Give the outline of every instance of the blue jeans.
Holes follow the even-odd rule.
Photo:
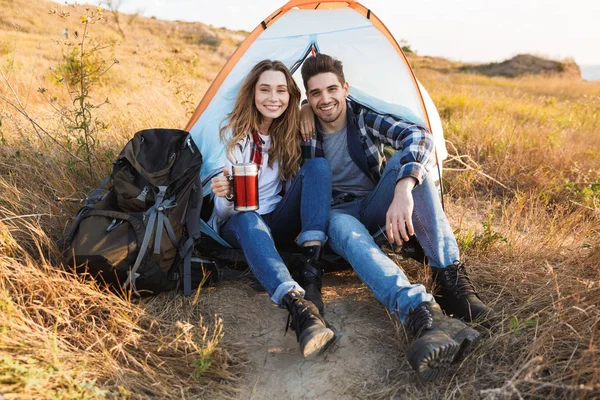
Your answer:
[[[374,294],[390,311],[395,312],[403,322],[410,308],[414,308],[424,301],[432,301],[433,297],[427,293],[423,285],[410,283],[402,270],[388,257],[380,249],[374,242],[372,235],[385,227],[387,211],[392,201],[398,173],[400,168],[398,151],[388,162],[381,179],[371,193],[364,197],[336,206],[332,209],[328,228],[329,246],[349,262],[361,280],[371,289]],[[447,267],[460,258],[457,242],[443,210],[434,184],[430,179],[426,179],[413,190],[414,208],[412,218],[416,234],[432,267]]]
[[[255,212],[241,212],[233,215],[223,226],[220,231],[221,237],[232,246],[243,250],[250,267],[256,277],[269,294],[273,302],[280,305],[283,296],[293,289],[305,292],[298,283],[293,280],[285,264],[276,249],[276,245],[288,245],[295,241],[300,245],[308,241],[318,241],[323,243],[327,241],[326,231],[330,210],[331,186],[331,174],[328,162],[324,159],[316,158],[305,162],[274,211],[266,215],[260,215]]]

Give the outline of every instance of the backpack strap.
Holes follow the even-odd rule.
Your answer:
[[[183,273],[182,275],[184,296],[191,296],[191,261],[193,249],[195,244],[200,238],[200,228],[199,224],[201,207],[203,199],[199,179],[198,177],[195,187],[196,187],[188,203],[185,224],[188,237],[187,239],[180,248],[180,256],[183,260]]]
[[[191,261],[194,244],[194,240],[191,236],[184,243],[181,249],[181,254],[183,254],[183,272],[182,276],[183,286],[183,290],[184,296],[191,296]]]
[[[87,206],[83,206],[78,212],[67,235],[67,243],[71,243],[72,242],[77,231],[79,227],[79,225],[84,216],[91,210],[91,208]]]
[[[146,213],[148,220],[143,240],[141,245],[134,265],[129,272],[128,278],[122,286],[123,289],[127,289],[130,285],[135,295],[140,296],[139,292],[137,292],[135,285],[135,281],[139,275],[137,271],[140,266],[149,245],[150,239],[154,230],[156,219],[160,212],[161,216],[164,209],[159,210],[160,206],[162,205],[165,194],[166,194],[167,186],[159,186],[159,192],[155,198],[155,203]],[[155,239],[155,245],[158,241],[160,247],[160,234],[157,233],[157,237]],[[162,233],[162,225],[158,231]]]
[[[138,296],[140,296],[136,289],[135,285],[135,281],[139,275],[136,271],[137,271],[139,267],[147,249],[154,226],[155,221],[156,217],[156,212],[151,212],[141,245],[135,262],[132,268],[129,272],[128,278],[122,286],[123,289],[127,289],[127,286],[131,285],[134,293]]]
[[[178,242],[176,236],[169,219],[165,217],[164,211],[168,209],[176,206],[176,202],[172,198],[163,202],[158,206],[156,210],[158,215],[158,220],[156,228],[156,235],[154,241],[154,254],[160,254],[160,248],[162,237],[163,225],[165,229],[174,246],[177,247]]]
[[[139,243],[143,240],[144,232],[144,227],[143,222],[127,213],[117,211],[107,210],[99,210],[91,208],[87,210],[84,216],[102,216],[120,220],[126,221],[130,224],[133,229],[136,236],[137,243]]]
[[[67,240],[72,242],[81,221],[83,218],[91,216],[102,216],[121,220],[128,221],[134,230],[138,243],[143,240],[144,231],[142,222],[135,218],[131,217],[131,214],[110,210],[98,210],[88,206],[84,206],[78,213],[67,235]]]
[[[112,178],[112,174],[107,176],[104,181],[85,198],[85,206],[89,206],[94,204],[101,200],[105,197],[107,192],[106,187]]]

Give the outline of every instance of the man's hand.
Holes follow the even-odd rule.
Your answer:
[[[386,215],[386,231],[390,242],[402,245],[403,241],[409,241],[409,236],[414,235],[414,229],[412,221],[412,215],[414,204],[412,193],[412,189],[416,186],[417,180],[412,177],[405,177],[398,181],[396,185],[392,201]]]
[[[229,173],[227,168],[223,168],[223,176],[219,176],[215,177],[211,180],[211,189],[216,196],[220,197],[224,197],[232,194],[232,189],[230,181],[228,177]]]
[[[314,114],[309,104],[308,103],[301,106],[300,115],[300,130],[301,136],[304,141],[308,141],[312,138],[315,133],[315,129]]]

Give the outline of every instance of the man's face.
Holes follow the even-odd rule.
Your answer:
[[[307,83],[307,99],[313,111],[320,121],[327,123],[332,123],[338,120],[341,116],[345,116],[346,104],[345,99],[348,94],[348,82],[342,84],[334,73],[329,72],[316,75],[309,79]]]

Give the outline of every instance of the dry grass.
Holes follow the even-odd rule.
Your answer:
[[[173,293],[136,303],[117,296],[60,269],[61,256],[54,242],[64,234],[80,199],[98,182],[73,155],[81,156],[72,145],[74,138],[65,130],[63,105],[71,101],[69,93],[53,80],[50,68],[62,63],[62,53],[77,40],[61,38],[62,23],[70,27],[71,36],[78,27],[78,10],[61,7],[72,14],[65,22],[47,13],[57,5],[47,2],[1,1],[0,6],[0,64],[1,70],[0,111],[0,311],[3,315],[0,325],[0,393],[7,399],[72,398],[197,398],[233,396],[245,364],[245,355],[220,344],[224,327],[219,317],[203,312],[202,299],[187,299]],[[183,127],[192,105],[196,104],[234,45],[225,40],[217,49],[189,46],[175,52],[174,47],[183,41],[175,24],[166,24],[172,31],[164,30],[164,22],[140,18],[127,25],[125,41],[103,52],[106,58],[118,57],[122,61],[93,88],[92,101],[109,97],[111,103],[101,108],[102,118],[110,124],[98,137],[94,167],[94,176],[107,175],[114,156],[135,131],[151,126]],[[109,23],[99,23],[90,30],[93,39],[116,38]],[[203,32],[211,29],[197,23],[195,29]],[[36,91],[40,86],[48,89],[46,97]],[[29,115],[39,126],[33,125],[23,112]]]
[[[442,115],[452,156],[445,174],[448,214],[482,295],[504,318],[496,332],[485,331],[483,344],[458,368],[457,373],[427,387],[411,381],[405,363],[383,381],[363,384],[348,391],[362,398],[600,398],[599,337],[597,330],[600,319],[600,83],[537,77],[508,79],[453,72],[457,64],[433,59],[415,59],[416,73],[432,95]],[[69,94],[54,81],[48,68],[62,62],[62,49],[69,40],[61,39],[62,26],[46,12],[56,4],[42,1],[0,0],[0,67],[5,79],[0,77],[0,277],[0,392],[7,398],[193,398],[235,396],[247,358],[240,349],[221,345],[222,327],[218,319],[206,313],[201,293],[196,302],[172,293],[134,304],[63,272],[55,241],[62,236],[80,204],[70,199],[79,199],[98,182],[83,165],[68,154],[70,137],[54,105],[69,103]],[[149,127],[181,127],[236,44],[240,34],[211,29],[201,24],[179,24],[138,17],[124,20],[124,40],[109,22],[93,26],[92,37],[117,39],[119,43],[105,55],[120,61],[92,91],[93,100],[111,100],[97,112],[110,124],[99,136],[94,163],[95,176],[106,175],[114,156],[135,131]],[[413,280],[428,282],[428,270],[411,262],[404,266]],[[19,101],[41,130],[11,106]],[[74,10],[66,23],[75,26],[79,17]],[[396,328],[401,353],[404,340],[402,328]],[[36,90],[40,87],[49,89],[46,98]]]
[[[600,398],[600,371],[597,364],[600,340],[597,330],[600,317],[600,135],[600,83],[556,78],[531,77],[515,79],[493,78],[461,73],[439,74],[427,69],[418,70],[417,74],[433,96],[445,123],[445,131],[451,156],[446,165],[445,181],[450,204],[448,211],[465,258],[469,260],[474,278],[482,295],[504,317],[499,331],[489,332],[479,349],[466,360],[454,376],[434,387],[416,389],[403,383],[380,392],[383,399],[392,395],[431,398],[481,398],[492,399],[535,398]],[[427,276],[413,273],[413,278],[427,280]]]
[[[143,398],[151,395],[162,398],[201,397],[209,395],[234,393],[229,386],[217,383],[236,381],[240,372],[239,359],[217,344],[222,336],[222,322],[218,319],[204,320],[191,299],[172,296],[167,300],[163,296],[160,309],[152,302],[137,304],[101,289],[53,266],[44,253],[53,246],[37,222],[25,222],[26,218],[15,218],[4,222],[0,233],[5,240],[0,264],[0,306],[3,316],[0,326],[0,345],[3,355],[0,359],[0,390],[6,399],[74,398]],[[22,248],[14,240],[16,229],[29,236],[28,244],[34,244],[38,249],[37,259],[32,258],[32,252]],[[232,366],[234,358],[238,366]]]
[[[52,154],[28,153],[17,156],[6,148],[2,152],[0,191],[0,306],[3,317],[0,323],[0,392],[8,399],[71,398],[145,398],[149,396],[164,398],[195,398],[231,396],[236,392],[231,384],[238,380],[244,367],[244,355],[220,345],[223,327],[220,318],[202,312],[203,302],[172,293],[139,302],[117,296],[89,282],[64,271],[60,266],[61,256],[53,238],[60,237],[68,219],[79,205],[69,201],[61,202],[56,198],[76,195],[86,180],[77,182],[78,173],[59,167],[64,160]]]

